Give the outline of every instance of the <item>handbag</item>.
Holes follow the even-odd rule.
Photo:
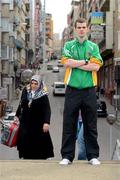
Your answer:
[[[15,120],[14,121],[4,126],[1,133],[1,144],[11,147],[15,147],[17,144],[17,139],[19,131],[19,121]]]

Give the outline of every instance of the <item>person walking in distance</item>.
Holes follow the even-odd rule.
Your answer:
[[[88,29],[86,19],[80,18],[76,20],[74,28],[75,30],[75,36],[74,40],[66,42],[63,49],[61,62],[66,68],[65,78],[64,81],[67,85],[66,90],[64,107],[63,118],[63,123],[62,142],[61,151],[62,159],[60,162],[61,165],[67,165],[72,163],[74,159],[75,153],[76,134],[79,111],[80,109],[84,126],[84,137],[88,162],[93,165],[99,165],[100,161],[98,160],[99,154],[99,146],[97,140],[97,103],[95,87],[97,86],[97,72],[103,64],[103,61],[100,55],[98,45],[93,42],[89,41],[87,37]]]
[[[19,158],[28,159],[46,159],[54,157],[53,146],[49,131],[50,120],[51,116],[51,110],[49,101],[48,96],[48,92],[44,83],[42,80],[40,75],[35,75],[31,77],[30,84],[29,84],[23,89],[21,97],[20,103],[16,112],[16,116],[20,122],[19,135],[18,133],[17,149],[19,153]]]

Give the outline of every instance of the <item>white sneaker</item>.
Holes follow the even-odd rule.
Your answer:
[[[68,165],[72,163],[70,160],[64,158],[63,160],[62,158],[62,162],[61,160],[59,164],[62,165]]]
[[[52,160],[52,158],[48,158],[45,160]]]
[[[100,165],[102,163],[96,158],[91,159],[89,162],[91,165]]]

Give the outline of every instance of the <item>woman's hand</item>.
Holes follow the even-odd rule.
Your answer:
[[[14,118],[15,121],[19,121],[19,119],[16,115]]]
[[[45,123],[43,125],[43,132],[48,132],[49,128],[49,124]]]

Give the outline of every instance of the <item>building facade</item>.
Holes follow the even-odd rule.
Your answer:
[[[53,51],[53,25],[52,14],[46,13],[45,26],[45,41],[46,49],[45,47],[46,51],[46,59],[50,59],[52,55]]]
[[[29,49],[29,30],[30,26],[29,15],[29,0],[1,0],[0,3],[0,68],[0,85],[4,95],[0,98],[10,101],[13,99],[14,95],[15,89],[19,86],[20,80],[21,69],[24,68],[28,67],[29,61],[28,55]]]

